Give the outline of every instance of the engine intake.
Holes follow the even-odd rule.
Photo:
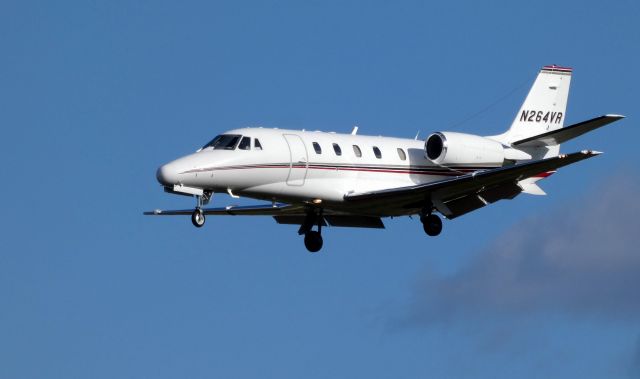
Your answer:
[[[425,142],[425,157],[434,163],[440,165],[467,165],[489,167],[497,167],[502,166],[505,159],[505,150],[501,143],[484,137],[469,134],[450,132],[437,132],[430,135]]]

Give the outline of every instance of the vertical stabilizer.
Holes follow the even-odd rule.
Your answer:
[[[572,72],[571,68],[552,65],[543,67],[539,73],[525,100],[517,114],[508,132],[501,136],[504,142],[509,143],[558,129],[562,128],[566,117],[566,110]],[[547,156],[558,155],[559,145],[551,148],[543,155]]]

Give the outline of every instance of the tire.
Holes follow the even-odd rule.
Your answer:
[[[434,214],[430,214],[430,215],[422,217],[421,220],[423,224],[423,228],[426,234],[430,236],[438,236],[441,232],[443,227],[441,218]]]
[[[195,227],[200,228],[204,225],[206,220],[205,217],[204,213],[200,209],[196,209],[192,214],[191,219],[192,223]]]
[[[313,253],[317,252],[321,249],[323,245],[323,241],[322,237],[320,233],[316,231],[310,231],[305,234],[304,241],[305,246],[309,252]]]

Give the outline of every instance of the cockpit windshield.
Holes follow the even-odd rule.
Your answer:
[[[234,150],[237,144],[240,139],[241,135],[227,135],[223,134],[217,136],[207,144],[203,146],[202,150],[212,147],[215,150]]]

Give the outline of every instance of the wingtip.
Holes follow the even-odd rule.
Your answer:
[[[569,154],[560,154],[557,158],[564,159],[570,157],[574,157],[580,155],[580,154],[584,156],[589,157],[597,156],[603,154],[603,152],[592,150],[581,150],[581,151]]]
[[[606,114],[605,116],[609,118],[621,119],[626,118],[626,116],[618,114]]]

